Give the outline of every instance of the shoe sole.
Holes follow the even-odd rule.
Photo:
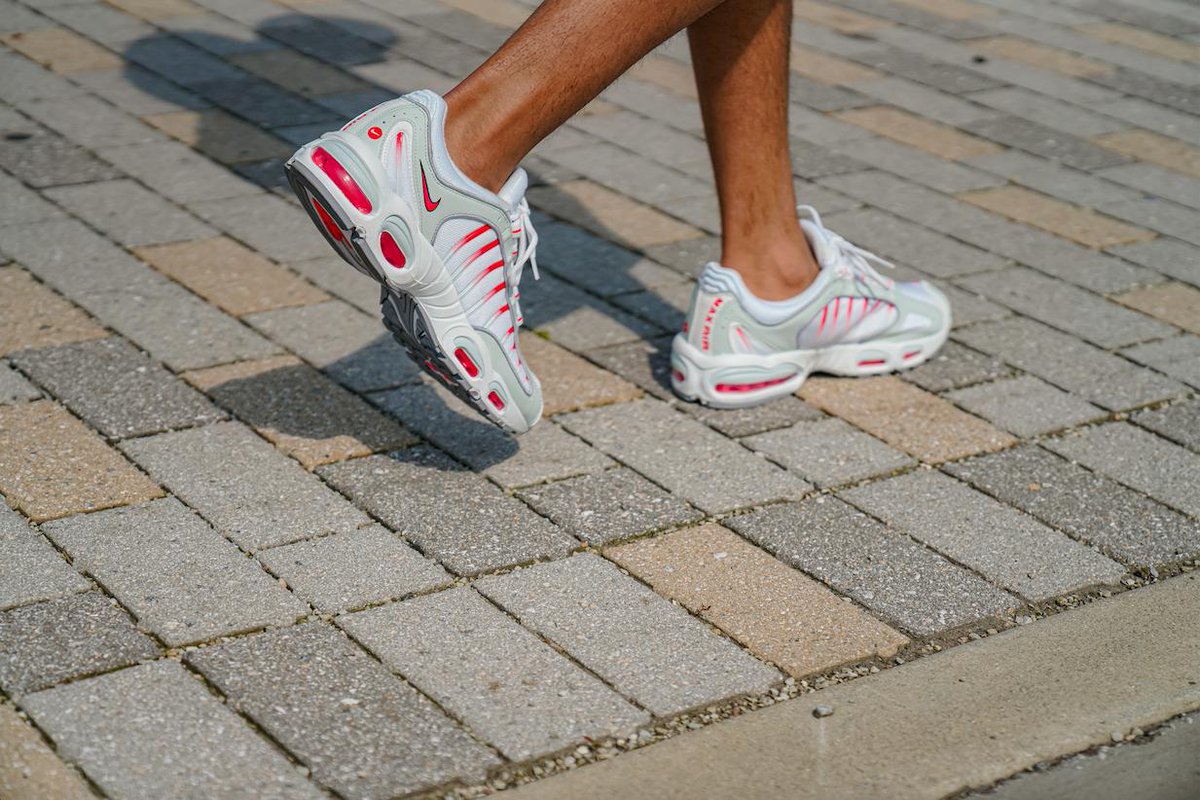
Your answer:
[[[415,208],[388,189],[381,164],[372,166],[373,156],[358,144],[354,135],[336,131],[302,146],[284,166],[290,185],[318,230],[344,261],[381,284],[381,310],[384,325],[412,359],[423,370],[490,421],[510,433],[519,434],[531,428],[511,400],[508,389],[491,366],[486,348],[470,322],[449,275],[431,243],[421,233]]]
[[[950,328],[949,314],[942,329],[928,336],[903,342],[870,342],[840,345],[810,350],[787,351],[764,356],[737,354],[712,355],[696,348],[681,334],[677,334],[672,344],[671,366],[672,389],[682,398],[716,408],[733,409],[759,405],[797,391],[811,373],[822,373],[848,377],[863,377],[911,369],[929,360],[947,340]]]

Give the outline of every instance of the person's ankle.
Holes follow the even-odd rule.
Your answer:
[[[495,154],[489,152],[488,143],[494,139],[486,130],[483,119],[473,111],[478,107],[456,90],[444,96],[448,107],[444,133],[446,146],[453,162],[463,174],[487,190],[497,193],[512,172],[512,168],[507,168]]]
[[[738,272],[743,282],[753,295],[760,299],[770,301],[785,300],[798,295],[810,286],[819,274],[820,268],[803,232],[797,230],[795,234],[776,237],[766,246],[730,248],[727,243],[722,255],[722,264]]]

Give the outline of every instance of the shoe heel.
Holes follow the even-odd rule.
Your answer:
[[[683,399],[718,408],[742,408],[761,404],[799,390],[811,369],[811,355],[801,350],[767,356],[752,356],[733,354],[716,356],[699,351],[679,333],[672,344],[671,369],[671,384],[674,391]]]

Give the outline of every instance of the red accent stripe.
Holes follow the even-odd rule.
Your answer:
[[[380,249],[386,260],[395,267],[402,268],[406,266],[407,261],[405,255],[392,236],[388,231],[382,231],[380,238]]]
[[[344,242],[344,236],[342,232],[330,215],[319,202],[314,199],[312,204],[319,218],[326,229],[333,238],[339,242]]]
[[[673,379],[677,382],[680,383],[684,382],[685,378],[684,374],[678,369],[674,369],[672,372]]]
[[[372,209],[371,203],[360,187],[340,163],[323,148],[319,147],[311,155],[313,163],[329,177],[356,209],[363,213],[370,213]]]
[[[920,354],[920,349],[915,351],[911,351],[903,355],[904,360],[908,360]]]
[[[504,290],[505,286],[505,282],[501,282],[494,287],[483,299],[482,302],[485,302],[500,292]]]
[[[467,372],[470,377],[476,377],[479,373],[479,369],[470,356],[461,346],[454,351],[455,357]]]
[[[504,402],[496,391],[494,390],[488,393],[488,399],[497,410],[503,410],[505,406]]]
[[[751,383],[739,384],[717,384],[715,388],[717,392],[729,393],[748,392],[770,387],[786,382],[793,376],[784,377]]]
[[[452,255],[477,237],[490,230],[489,225],[483,225],[464,236],[452,249],[451,254]]]
[[[871,359],[867,360],[861,360],[857,363],[859,367],[867,367],[884,365],[887,362],[883,359]]]
[[[504,267],[504,262],[501,260],[487,267],[463,292],[464,295],[471,290],[489,274],[499,268]]]
[[[509,306],[505,304],[493,314],[493,316],[489,319],[487,324],[489,325],[503,314],[509,310]]]

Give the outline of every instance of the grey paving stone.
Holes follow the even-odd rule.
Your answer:
[[[574,539],[483,478],[465,469],[439,452],[422,446],[384,456],[379,455],[319,468],[319,474],[389,526],[414,543],[418,549],[460,575],[472,574],[546,557],[561,556],[577,545]]]
[[[1143,492],[1165,504],[1195,516],[1200,516],[1200,496],[1197,479],[1200,474],[1200,456],[1146,431],[1124,422],[1114,422],[1046,442],[1045,446],[1061,455],[1133,488]]]
[[[1164,238],[1159,238],[1150,241],[1110,248],[1109,252],[1157,271],[1163,274],[1200,287],[1200,248],[1175,240]]]
[[[583,740],[626,735],[651,718],[591,675],[579,668],[469,588],[459,588],[345,616],[338,621],[352,636],[381,658],[388,667],[400,674],[462,720],[509,759],[520,761],[556,751]]]
[[[140,262],[74,220],[60,220],[7,228],[0,240],[1,248],[54,288],[176,371],[274,355],[278,348],[238,322]]]
[[[40,194],[26,187],[19,181],[5,173],[0,172],[0,227],[57,218],[65,215],[62,211],[42,198]]]
[[[1141,411],[1131,417],[1133,422],[1192,450],[1200,453],[1200,400],[1192,398],[1179,403],[1157,409]]]
[[[995,175],[972,168],[963,164],[945,160],[921,150],[887,139],[877,137],[833,146],[834,151],[874,167],[885,170],[927,187],[950,194],[1004,185],[1005,181]]]
[[[1001,358],[980,353],[951,340],[947,342],[935,357],[913,370],[902,373],[901,377],[928,391],[937,393],[993,380],[1011,375],[1012,371]]]
[[[86,37],[116,49],[123,49],[123,46],[135,40],[151,36],[155,33],[155,28],[148,23],[129,14],[103,4],[95,3],[86,3],[43,8],[44,13]]]
[[[685,279],[679,273],[641,255],[569,224],[552,222],[538,227],[538,255],[539,265],[568,281],[595,294],[605,297],[651,288],[681,284]]]
[[[119,176],[118,171],[98,158],[89,151],[31,122],[4,125],[4,135],[0,137],[0,167],[31,187],[40,188],[112,179]],[[6,84],[18,79],[6,71]]]
[[[1121,97],[1117,99],[1102,99],[1086,103],[1088,107],[1101,113],[1125,121],[1134,127],[1150,130],[1169,137],[1178,138],[1194,145],[1200,145],[1200,132],[1195,130],[1194,117],[1140,98],[1132,97]]]
[[[32,529],[23,517],[0,501],[0,609],[43,600],[48,600],[86,590],[91,583],[76,571],[50,545],[42,536]]]
[[[655,715],[664,717],[733,696],[763,692],[782,676],[678,607],[623,573],[615,565],[592,554],[580,554],[571,558],[542,564],[502,576],[490,576],[475,583],[476,588],[518,618],[526,626],[545,637]]]
[[[526,281],[522,286],[522,311],[526,314],[525,328],[543,333],[553,341],[571,350],[580,351],[646,338],[662,332],[656,325],[638,319],[552,276],[544,275],[537,281]]]
[[[0,362],[0,405],[35,400],[41,396],[40,392],[22,376],[10,367],[7,362]]]
[[[1023,150],[1083,170],[1093,170],[1130,162],[1128,157],[1107,149],[1097,146],[1071,135],[1016,116],[1001,115],[981,119],[961,125],[967,131],[1002,144]]]
[[[1136,189],[1135,197],[1142,193],[1161,197],[1194,208],[1200,207],[1200,180],[1153,164],[1139,162],[1134,164],[1119,166],[1099,171],[1097,174],[1108,180]],[[1107,199],[1111,202],[1130,198],[1114,198]]]
[[[971,93],[968,98],[976,102],[1045,127],[1061,131],[1076,136],[1088,138],[1127,129],[1128,125],[1111,118],[1020,87],[1010,86]],[[980,115],[977,107],[972,117],[957,121],[963,123],[979,119]]]
[[[1178,396],[1186,391],[1182,385],[1069,336],[1055,331],[1033,320],[1015,318],[969,327],[956,333],[956,338],[981,351],[1002,358],[1020,368],[1108,410],[1122,410]]]
[[[645,252],[651,258],[691,277],[697,277],[708,261],[719,261],[721,253],[721,242],[719,237],[701,237],[648,247]]]
[[[121,446],[126,455],[214,525],[216,529],[242,547],[253,551],[329,533],[352,531],[371,522],[366,515],[240,423],[228,422],[124,442]]]
[[[69,77],[72,81],[129,113],[139,117],[154,114],[203,108],[210,105],[197,95],[149,71],[131,64],[125,64],[121,69],[97,70],[75,73]]]
[[[669,209],[676,200],[712,193],[704,183],[629,151],[606,142],[591,142],[580,147],[555,149],[544,156],[549,160],[566,167],[617,192],[654,206]]]
[[[894,75],[887,75],[864,81],[854,81],[853,89],[915,114],[953,126],[978,118],[981,112],[978,106],[959,97]],[[977,94],[1000,90],[986,90],[971,95],[972,99]]]
[[[377,317],[380,312],[380,285],[367,276],[348,270],[345,261],[332,253],[324,257],[291,262],[285,266],[304,277],[322,289],[356,307],[369,317]]]
[[[163,134],[129,114],[93,96],[86,95],[81,97],[49,99],[28,102],[21,105],[21,111],[74,142],[93,150],[102,147],[162,140]]]
[[[232,112],[259,126],[272,127],[283,125],[298,125],[330,120],[330,112],[266,80],[242,75],[234,78],[221,78],[189,84],[189,88],[207,100]],[[335,122],[316,134],[340,126]]]
[[[1197,233],[1197,224],[1200,220],[1200,211],[1157,197],[1143,197],[1138,199],[1120,202],[1099,204],[1098,210],[1108,215],[1163,234],[1174,237],[1195,245],[1200,244],[1200,233]]]
[[[916,464],[915,460],[837,418],[828,418],[818,421],[797,423],[791,427],[747,437],[744,441],[750,448],[785,466],[822,489],[856,482],[874,476],[886,474]]]
[[[949,392],[945,396],[958,405],[1021,437],[1031,437],[1086,423],[1107,416],[1104,411],[1085,401],[1028,374]]]
[[[99,155],[168,199],[183,204],[200,201],[259,194],[260,188],[178,142],[153,142],[98,149]]]
[[[619,111],[615,113],[593,116],[581,116],[571,120],[571,128],[586,132],[642,155],[656,162],[687,171],[695,165],[707,162],[708,156],[705,144],[700,138],[677,131],[661,123],[627,111]],[[577,136],[577,144],[585,144],[592,140]]]
[[[578,412],[558,418],[563,426],[605,452],[708,513],[715,513],[774,500],[799,497],[810,489],[809,485],[699,423],[655,400],[646,399]]]
[[[975,243],[964,234],[983,226],[996,223],[999,218],[976,207],[879,170],[865,170],[858,172],[820,178],[818,183],[936,231]]]
[[[236,706],[309,767],[314,779],[348,798],[394,797],[458,779],[477,781],[500,759],[479,744],[435,706],[352,643],[341,632],[326,623],[316,622],[261,634],[189,653],[187,660],[219,688]]]
[[[24,708],[57,745],[60,757],[80,765],[90,778],[109,796],[135,798],[178,797],[243,798],[249,786],[257,798],[280,800],[326,797],[281,754],[176,662],[166,660],[122,670],[24,697]]]
[[[1158,78],[1140,71],[1119,68],[1110,73],[1090,76],[1090,80],[1129,95],[1139,96],[1161,105],[1192,115],[1200,114],[1200,100],[1197,96],[1194,87]]]
[[[345,303],[330,301],[307,306],[287,308],[247,315],[244,319],[255,328],[322,370],[332,378],[355,391],[368,391],[389,388],[418,380],[421,373],[402,348],[383,327],[379,320],[368,317]]]
[[[761,405],[738,409],[716,409],[696,403],[680,403],[678,408],[727,436],[741,437],[786,427],[798,422],[824,419],[824,413],[802,401],[792,394]]]
[[[111,337],[50,348],[26,351],[12,355],[12,361],[78,415],[106,436],[116,439],[205,424],[224,418],[225,414],[210,403],[205,397],[120,338]]]
[[[789,150],[793,174],[798,177],[812,181],[824,177],[859,171],[868,167],[866,163],[836,152],[829,147],[838,141],[819,144],[800,138],[792,137]],[[853,140],[860,141],[870,137],[865,135]],[[822,119],[830,119],[823,116]]]
[[[1025,445],[1012,450],[945,465],[947,472],[1075,537],[1100,547],[1126,563],[1143,567],[1174,562],[1200,551],[1200,525],[1165,506],[1114,481],[1069,462],[1035,445]]]
[[[704,516],[680,499],[672,496],[631,470],[619,468],[591,476],[583,476],[531,488],[518,493],[519,497],[540,513],[589,544],[595,546],[700,519]]]
[[[853,242],[885,257],[910,265],[924,273],[936,277],[951,277],[999,269],[1007,264],[1003,259],[879,210],[870,208],[831,215],[827,221],[828,225]]]
[[[880,46],[853,56],[855,60],[886,73],[897,75],[952,94],[963,94],[999,86],[998,82],[980,73],[918,53],[892,47]]]
[[[1062,166],[1055,162],[1013,150],[1006,150],[1002,152],[977,157],[967,160],[972,165],[1064,201],[1086,207],[1094,207],[1102,203],[1126,201],[1140,197],[1140,193],[1114,184],[1077,170]],[[1110,168],[1116,170],[1128,169],[1130,165]],[[1111,170],[1103,170],[1098,174],[1105,174]]]
[[[1146,7],[1109,0],[1091,0],[1080,4],[1084,10],[1168,36],[1178,36],[1185,33],[1194,33],[1200,30],[1200,26],[1174,15],[1161,13]]]
[[[377,524],[365,528],[261,551],[256,556],[272,573],[284,579],[295,593],[323,612],[336,613],[429,590],[449,583],[452,579],[442,568],[424,558],[393,533]]]
[[[1126,569],[1089,547],[1071,539],[1019,511],[1001,503],[940,472],[922,470],[849,490],[838,495],[848,502],[979,573],[995,583],[1034,603],[1090,587],[1118,583]]]
[[[46,196],[65,207],[74,214],[126,246],[148,245],[210,237],[215,235],[212,229],[187,213],[164,202],[157,196],[129,180],[118,180],[68,187],[60,187],[46,190]]]
[[[804,502],[773,506],[745,515],[728,518],[725,524],[776,555],[780,559],[818,578],[916,635],[931,635],[1001,616],[1019,604],[1014,597],[992,586],[985,581],[833,497],[822,496]]]
[[[233,236],[264,255],[277,261],[284,262],[328,255],[328,245],[302,209],[294,203],[267,194],[189,203],[187,208],[219,229]]]
[[[307,607],[174,498],[166,498],[138,506],[115,509],[58,520],[42,526],[47,535],[70,555],[77,567],[93,576],[137,617],[139,624],[173,647],[272,625],[290,624],[308,612]]]
[[[98,592],[87,592],[31,605],[0,613],[0,685],[7,693],[19,695],[37,691],[67,680],[124,666],[158,656],[158,648],[149,637],[137,631],[129,617],[113,602]]]
[[[649,290],[620,295],[611,298],[614,305],[654,324],[664,330],[681,330],[690,305],[694,284],[688,282]]]
[[[1096,295],[1028,268],[1017,268],[963,278],[958,285],[982,294],[1018,312],[1105,348],[1113,348],[1171,335],[1175,329],[1148,316],[1118,305]]]
[[[527,433],[515,438],[483,419],[471,408],[446,390],[428,382],[396,389],[372,398],[375,403],[396,416],[409,428],[440,447],[475,470],[488,476],[506,489],[581,475],[597,474],[613,464],[612,460],[551,422],[537,425]]]
[[[0,86],[0,98],[13,106],[31,100],[50,97],[80,96],[82,92],[63,77],[49,71],[20,55],[10,52],[7,47],[0,54],[0,69],[7,79]]]

